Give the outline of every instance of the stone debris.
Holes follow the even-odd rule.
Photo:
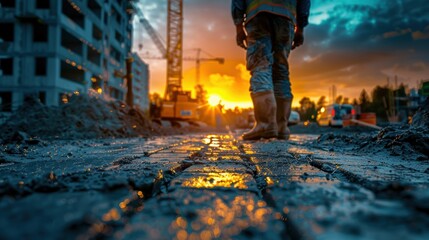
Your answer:
[[[129,108],[125,103],[118,101],[106,101],[100,98],[92,96],[74,95],[67,104],[62,105],[58,107],[49,107],[44,105],[37,100],[29,98],[0,128],[0,137],[4,142],[11,143],[21,143],[36,144],[40,142],[35,139],[75,139],[98,138],[114,137],[118,138],[125,137],[150,136],[159,132],[152,125],[150,119],[144,115],[142,111]]]
[[[30,237],[44,239],[171,239],[182,237],[201,239],[370,239],[382,238],[427,239],[429,235],[428,226],[428,193],[427,162],[406,161],[381,153],[385,158],[368,159],[368,154],[357,154],[353,156],[339,152],[322,151],[308,143],[317,137],[295,136],[289,141],[262,141],[240,142],[235,135],[195,135],[146,138],[71,140],[46,140],[50,144],[31,146],[24,155],[0,153],[0,218],[0,223],[4,231],[0,231],[0,239],[24,239]],[[324,141],[336,140],[336,136],[326,135]],[[16,231],[16,225],[20,225],[20,231]],[[354,138],[343,138],[352,142]],[[388,131],[382,137],[389,136]]]
[[[384,128],[375,134],[365,133],[324,133],[312,144],[327,147],[332,147],[334,151],[349,150],[352,145],[352,150],[370,154],[383,151],[388,151],[393,156],[399,156],[409,160],[429,160],[429,99],[423,104],[413,118],[413,123],[410,125],[405,125],[389,126]]]
[[[414,116],[411,125],[414,127],[424,127],[429,128],[429,96],[422,105]]]

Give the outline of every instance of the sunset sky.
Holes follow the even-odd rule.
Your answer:
[[[299,100],[306,95],[316,102],[322,95],[329,97],[329,87],[333,85],[337,86],[337,94],[356,99],[363,88],[370,92],[375,85],[386,85],[388,77],[398,76],[398,81],[416,88],[418,81],[429,78],[429,5],[426,0],[312,0],[310,24],[305,30],[305,44],[292,52],[290,58],[292,89],[295,96],[293,105],[298,105]],[[196,48],[200,48],[212,55],[201,55],[205,57],[223,57],[226,61],[224,65],[213,62],[204,62],[201,66],[201,80],[209,94],[218,94],[228,109],[235,106],[246,107],[251,106],[249,91],[249,74],[245,69],[245,51],[235,45],[235,31],[230,14],[230,0],[184,0],[184,57],[196,57]],[[166,38],[166,16],[167,0],[140,0],[143,13],[164,40]],[[150,92],[164,93],[166,74],[166,60],[144,59],[150,66]],[[138,53],[155,57],[161,56],[146,32],[139,23],[135,21],[135,51],[138,51],[138,44],[143,44],[143,49]],[[195,62],[185,61],[183,70],[184,82],[183,86],[185,90],[193,90],[195,83]]]

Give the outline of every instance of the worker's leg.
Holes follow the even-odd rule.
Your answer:
[[[291,50],[291,48],[294,36],[294,25],[289,19],[277,16],[275,16],[272,21],[273,25],[273,37],[272,42],[274,55],[273,60],[273,66],[272,70],[275,96],[277,107],[277,112],[276,117],[278,128],[278,138],[283,139],[289,139],[290,133],[288,126],[288,120],[290,116],[293,96],[291,89],[291,82],[290,84],[288,57]]]
[[[268,91],[273,91],[272,69],[273,57],[271,33],[270,28],[271,28],[270,19],[273,15],[265,13],[260,13],[246,25],[247,37],[247,43],[248,45],[246,57],[247,63],[247,69],[251,72],[250,87],[251,93],[263,92]]]
[[[271,40],[270,23],[269,14],[259,14],[246,25],[246,30],[248,34],[247,41],[248,45],[247,54],[247,69],[251,72],[250,87],[251,95],[254,108],[256,122],[252,130],[243,135],[243,140],[254,140],[262,138],[269,138],[277,136],[276,114],[276,103],[273,90],[272,71],[272,66],[273,60]]]
[[[291,49],[294,36],[294,24],[288,19],[283,17],[277,16],[273,16],[273,36],[272,40],[273,52],[273,65],[272,70],[275,96],[283,98],[293,98],[291,90],[291,85],[289,75],[289,68],[288,59]]]

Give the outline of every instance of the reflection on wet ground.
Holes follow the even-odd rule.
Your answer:
[[[220,239],[243,238],[257,238],[280,239],[280,237],[275,234],[284,230],[284,226],[279,219],[279,215],[274,213],[272,209],[267,207],[265,201],[259,200],[255,194],[247,192],[233,192],[203,189],[178,189],[168,194],[168,198],[162,198],[156,201],[151,200],[145,203],[146,210],[136,215],[132,218],[128,227],[119,233],[120,238],[124,238],[128,239],[142,237],[149,239]],[[158,214],[155,212],[162,208],[167,211],[175,214]],[[150,227],[144,222],[151,221]],[[151,218],[156,215],[158,218]]]
[[[409,201],[411,189],[418,189],[429,196],[429,179],[412,168],[419,164],[388,156],[374,153],[370,156],[358,156],[354,153],[335,153],[314,148],[303,139],[315,139],[303,137],[291,137],[290,142],[281,145],[277,141],[243,143],[243,150],[252,157],[254,163],[260,166],[261,175],[270,177],[276,183],[269,187],[270,198],[279,206],[285,206],[288,210],[288,226],[300,233],[297,237],[307,239],[402,239],[423,239],[429,237],[429,232],[424,225],[429,223],[429,218],[425,209],[429,209],[429,202],[422,208],[415,206],[420,206],[422,199],[429,200],[413,192],[413,200]]]
[[[190,178],[183,181],[182,185],[183,187],[200,188],[225,188],[244,189],[248,189],[248,184],[245,183],[253,180],[252,179],[251,176],[247,176],[239,173],[231,173],[225,172],[223,173],[207,173],[202,176],[193,176]]]
[[[315,140],[319,137],[319,135],[307,134],[292,134],[290,137],[289,141],[292,143],[297,144],[302,144]]]
[[[45,239],[77,238],[154,239],[242,239],[246,238],[269,239],[359,239],[392,238],[423,239],[429,236],[428,198],[429,180],[421,168],[429,168],[428,163],[409,163],[386,156],[353,156],[312,148],[308,142],[316,139],[316,135],[292,135],[290,141],[268,140],[242,142],[234,135],[222,135],[214,134],[144,139],[123,139],[92,141],[57,141],[48,146],[28,148],[24,154],[5,155],[0,166],[0,239],[40,238]],[[13,226],[22,226],[22,231],[15,231]],[[48,227],[45,223],[55,221]]]
[[[289,175],[288,181],[291,182],[300,183],[298,182],[313,184],[321,184],[319,183],[329,184],[338,183],[338,180],[328,176],[330,175],[327,173],[322,172],[318,169],[314,167],[309,164],[303,164],[301,165],[290,165],[288,169],[288,177]]]

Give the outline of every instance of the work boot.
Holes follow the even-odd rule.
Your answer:
[[[251,96],[254,108],[255,121],[255,125],[250,131],[243,134],[242,136],[243,140],[258,140],[262,138],[272,138],[277,136],[276,111],[276,103],[273,91],[267,91],[265,92],[252,93]]]
[[[276,120],[277,118],[278,134],[278,139],[288,140],[290,136],[290,130],[288,127],[288,122],[291,112],[291,110],[292,98],[276,98],[277,109]]]

